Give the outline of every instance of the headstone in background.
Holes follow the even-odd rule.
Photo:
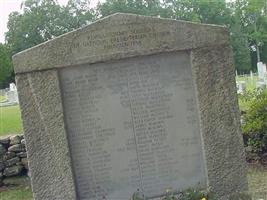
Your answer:
[[[10,83],[10,86],[7,92],[6,93],[8,102],[12,104],[17,104],[19,102],[18,99],[18,94],[16,86],[14,83]]]
[[[237,93],[240,94],[244,94],[246,90],[246,82],[244,81],[238,81],[236,82],[237,86]]]
[[[258,80],[260,81],[257,81],[256,86],[256,88],[262,90],[266,89],[266,82],[262,80]]]
[[[229,194],[247,189],[243,143],[240,130],[240,121],[235,88],[235,75],[229,42],[229,34],[225,27],[208,25],[127,14],[114,14],[90,25],[15,55],[13,59],[19,93],[34,196],[36,200],[46,199],[69,200],[87,199],[91,200],[102,199],[129,199],[137,192],[146,197],[151,198],[163,195],[167,189],[175,192],[189,188],[204,189],[210,188],[220,199],[227,199]]]
[[[10,83],[9,86],[9,90],[12,91],[17,91],[17,89],[15,83]]]
[[[260,62],[257,63],[258,76],[260,80],[265,80],[265,76],[267,75],[266,69],[266,65],[264,63]]]
[[[254,78],[253,72],[251,70],[250,73],[250,77],[252,81]]]

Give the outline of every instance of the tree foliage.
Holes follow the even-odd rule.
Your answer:
[[[259,54],[259,60],[267,62],[264,60],[260,59],[261,55],[265,55],[263,54],[267,52],[264,52],[262,47],[267,44],[267,1],[265,0],[237,0],[235,4],[235,15],[239,17],[241,22],[242,28],[242,32],[246,34],[249,45],[253,51],[258,50]]]
[[[56,0],[25,0],[22,4],[23,13],[14,12],[10,14],[8,24],[8,31],[6,34],[6,41],[11,47],[13,54],[23,50],[36,45],[60,35],[78,28],[84,25],[89,23],[94,17],[93,11],[89,7],[87,1],[83,0],[70,0],[66,6],[60,6]]]
[[[240,72],[247,72],[256,66],[255,51],[255,47],[259,48],[260,55],[262,62],[267,62],[267,0],[238,0],[230,2],[226,0],[107,0],[103,3],[99,3],[96,8],[90,8],[89,0],[69,0],[66,6],[62,6],[58,4],[57,0],[24,0],[21,6],[22,13],[14,12],[10,14],[8,24],[8,31],[6,34],[6,42],[10,49],[11,54],[13,54],[46,41],[55,37],[83,26],[95,20],[117,12],[139,14],[198,22],[212,24],[217,24],[226,26],[230,29],[231,43],[233,49],[236,68]]]
[[[12,71],[13,71],[11,62],[10,53],[8,47],[5,45],[0,43],[0,88],[4,88],[7,87],[9,82],[11,81],[12,77]]]
[[[230,10],[227,6],[226,0],[173,0],[165,0],[165,5],[171,15],[172,18],[177,19],[191,21],[199,22],[203,23],[214,24],[226,25],[229,24],[230,20]]]
[[[245,145],[246,146],[250,147],[252,152],[258,154],[259,158],[263,154],[267,152],[267,106],[266,108],[267,102],[267,91],[266,89],[262,91],[258,91],[256,90],[251,92],[247,92],[246,94],[240,97],[242,100],[247,102],[248,106],[248,108],[246,112],[243,117],[244,122],[242,125],[242,131],[244,135],[244,139]]]
[[[115,13],[119,12],[124,13],[129,13],[146,15],[153,16],[162,16],[164,11],[163,6],[162,8],[160,0],[108,0],[103,3],[98,5],[97,7],[98,15],[102,17]]]

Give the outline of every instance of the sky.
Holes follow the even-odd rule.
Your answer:
[[[21,12],[20,7],[23,0],[0,0],[0,43],[4,43],[5,37],[5,32],[7,32],[7,27],[8,17],[10,13],[16,11]],[[91,0],[90,3],[92,7],[95,7],[99,1],[103,2],[105,0]],[[64,5],[66,5],[68,1],[69,0],[57,0],[59,4]],[[233,0],[226,0],[229,1],[235,1]]]
[[[7,27],[8,17],[10,13],[16,11],[21,12],[20,7],[23,0],[0,0],[0,42],[3,43],[4,43],[4,37],[5,39],[4,33],[7,32]],[[56,0],[62,5],[66,5],[68,0]],[[96,3],[100,0],[91,0],[91,6],[94,7],[94,6],[98,4]]]

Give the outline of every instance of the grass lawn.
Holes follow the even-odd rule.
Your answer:
[[[256,84],[258,80],[258,78],[259,77],[255,76],[254,75],[252,79],[250,76],[237,76],[236,79],[236,81],[245,81],[246,83],[246,90],[251,92],[256,89]],[[243,101],[242,98],[239,98],[239,106],[240,110],[244,110],[243,111],[247,110],[249,106],[249,102],[247,101]]]
[[[5,100],[6,98],[4,96],[0,95],[0,102]]]
[[[246,83],[246,89],[251,91],[252,90],[256,88],[256,84],[258,80],[258,77],[257,76],[253,76],[253,78],[252,78],[249,76],[237,76],[236,79],[236,81],[245,81]]]
[[[20,110],[18,105],[14,106],[2,107],[0,107],[0,136],[5,135],[11,134],[15,134],[22,133],[22,126]]]
[[[31,189],[28,187],[14,187],[14,188],[6,190],[7,191],[0,191],[0,200],[33,200]]]
[[[267,169],[259,166],[255,167],[250,166],[248,170],[248,180],[250,193],[251,193],[254,199],[259,199],[266,200],[267,198]]]

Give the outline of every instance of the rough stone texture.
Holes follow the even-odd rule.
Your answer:
[[[21,153],[17,153],[16,155],[21,158],[26,158],[27,157],[27,153],[25,152],[19,152]]]
[[[13,152],[17,152],[26,151],[25,146],[26,145],[20,144],[16,144],[11,146],[8,148],[8,151]]]
[[[10,141],[10,137],[8,136],[4,136],[6,137],[0,137],[0,144],[8,145]]]
[[[27,151],[31,173],[32,188],[35,199],[57,199],[72,200],[76,198],[74,182],[72,175],[69,152],[68,148],[68,144],[65,132],[62,107],[61,102],[61,98],[57,76],[57,72],[53,70],[42,72],[36,72],[29,74],[20,74],[16,79],[19,92],[20,104],[22,112],[24,130],[25,134]]]
[[[0,170],[1,172],[4,168],[5,170],[5,167],[4,162],[0,162]]]
[[[0,157],[4,155],[6,152],[6,151],[5,147],[1,144],[0,145]]]
[[[229,40],[227,28],[220,26],[200,24],[182,21],[168,20],[152,17],[147,17],[128,14],[114,14],[76,31],[65,34],[55,39],[32,48],[21,52],[13,57],[13,61],[15,69],[15,73],[27,72],[68,66],[86,63],[102,62],[107,60],[116,59],[141,55],[145,55],[162,52],[180,50],[185,50],[213,45],[228,44]],[[118,43],[116,43],[117,39],[115,36],[125,36],[130,37],[127,44],[123,43],[124,38],[120,37]],[[135,36],[139,37],[137,40]]]
[[[247,188],[245,154],[243,146],[243,141],[240,129],[240,119],[237,101],[237,96],[235,82],[235,76],[231,49],[227,46],[217,46],[213,47],[208,47],[192,51],[192,64],[193,74],[195,77],[195,86],[197,89],[202,133],[206,158],[207,170],[210,188],[219,196],[224,196],[223,199],[228,199],[227,195]]]
[[[8,177],[3,180],[4,185],[9,186],[30,186],[30,178],[26,176],[21,176],[17,177]]]
[[[21,140],[21,137],[18,135],[14,135],[16,136],[10,136],[10,145],[20,144]]]
[[[10,176],[14,176],[18,175],[22,172],[23,168],[24,167],[20,165],[16,165],[11,167],[5,168],[5,169],[3,173],[3,175],[8,177]]]
[[[15,164],[20,162],[20,159],[17,157],[13,157],[15,158],[12,158],[8,160],[5,161],[5,166],[7,167],[11,167],[9,166],[15,165]]]
[[[21,144],[25,145],[26,143],[25,144],[25,139],[22,139],[21,142]]]
[[[16,155],[16,153],[14,152],[6,152],[4,156],[3,155],[4,160],[8,160],[15,157]]]
[[[244,155],[241,136],[235,84],[233,63],[229,46],[229,38],[227,29],[223,27],[197,24],[187,22],[124,14],[116,14],[94,23],[88,26],[32,48],[15,55],[13,59],[22,112],[23,122],[34,196],[36,200],[50,199],[61,200],[77,200],[72,172],[64,121],[61,97],[57,69],[73,65],[88,64],[157,53],[184,50],[191,52],[192,71],[199,111],[199,118],[208,179],[208,187],[221,199],[226,199],[230,193],[247,189],[245,173]]]
[[[27,155],[26,151],[25,146],[24,144],[21,144],[24,137],[23,135],[16,135],[12,136],[12,138],[13,142],[11,143],[10,144],[9,136],[1,139],[4,144],[1,144],[3,148],[2,151],[6,152],[2,155],[0,155],[0,172],[1,176],[0,179],[6,180],[7,176],[5,175],[12,176],[20,176],[26,174],[28,171]],[[16,151],[10,151],[10,149],[11,149]],[[6,171],[6,173],[5,174],[2,172]],[[3,184],[2,181],[1,184]],[[19,173],[22,172],[24,173]]]
[[[22,158],[21,161],[22,165],[28,170],[28,159],[26,158]]]
[[[4,186],[3,185],[3,180],[1,178],[2,176],[0,172],[0,187]]]

